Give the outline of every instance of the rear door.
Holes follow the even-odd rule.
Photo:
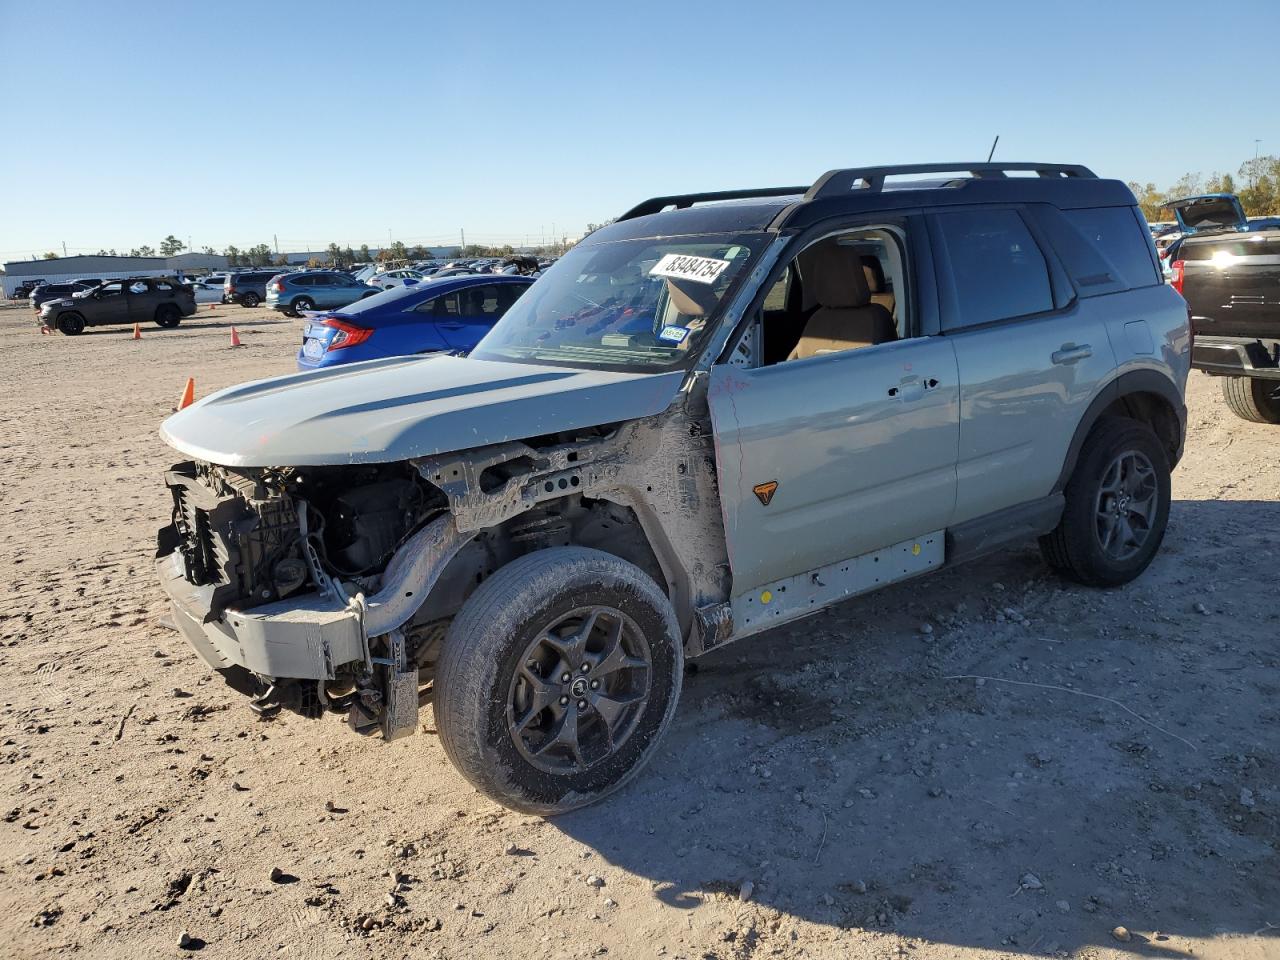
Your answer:
[[[1098,311],[1080,308],[1066,273],[1024,210],[1007,207],[964,207],[930,215],[944,336],[954,345],[959,374],[960,404],[956,507],[954,525],[1049,495],[1058,479],[1074,432],[1087,406],[1116,366],[1106,327]]]
[[[449,346],[455,349],[470,350],[481,340],[527,286],[523,284],[487,284],[478,286],[469,286],[448,297],[437,298],[437,302],[444,301],[444,309],[454,311],[443,316],[438,320],[437,326]]]
[[[160,301],[160,297],[151,281],[139,279],[126,282],[126,288],[128,311],[128,321],[133,322],[148,322],[155,318],[156,308]]]

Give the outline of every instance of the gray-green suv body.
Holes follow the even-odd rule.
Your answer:
[[[1104,587],[1132,580],[1153,560],[1168,518],[1171,470],[1182,452],[1190,339],[1185,304],[1161,279],[1154,248],[1129,189],[1074,165],[964,164],[834,170],[809,186],[653,198],[580,242],[541,277],[468,357],[396,358],[231,387],[169,418],[161,435],[190,458],[169,471],[174,521],[159,533],[158,570],[179,628],[202,657],[265,711],[342,712],[354,728],[392,739],[416,731],[419,703],[431,701],[443,747],[464,775],[493,798],[516,809],[554,813],[592,802],[631,778],[652,753],[677,704],[684,659],[887,585],[1037,536],[1048,564],[1075,580]]]

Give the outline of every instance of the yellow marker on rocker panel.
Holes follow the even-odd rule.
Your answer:
[[[913,545],[911,552],[913,556],[919,556],[921,552],[921,544],[917,543]]]
[[[763,604],[767,604],[771,602],[773,596],[771,591],[766,590],[761,594],[760,599]]]

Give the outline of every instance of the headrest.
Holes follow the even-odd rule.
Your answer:
[[[844,309],[861,307],[870,303],[870,290],[863,272],[861,261],[851,249],[832,243],[826,243],[817,248],[813,257],[811,287],[817,302],[824,308]]]
[[[667,277],[665,281],[669,296],[679,314],[691,317],[702,317],[709,313],[716,303],[716,297],[710,285],[686,281],[677,281]]]
[[[863,267],[863,271],[870,293],[874,295],[883,292],[885,287],[885,281],[882,267],[878,258],[871,255],[861,255],[861,260]]]

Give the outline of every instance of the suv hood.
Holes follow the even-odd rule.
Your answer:
[[[1173,210],[1184,237],[1200,232],[1248,231],[1248,222],[1238,198],[1233,194],[1208,194],[1188,197],[1172,201],[1166,205]]]
[[[166,442],[190,457],[232,467],[312,466],[392,462],[658,414],[668,406],[682,387],[684,371],[647,374],[575,369],[444,356],[389,358],[242,384],[217,392],[165,420],[159,433]]]

